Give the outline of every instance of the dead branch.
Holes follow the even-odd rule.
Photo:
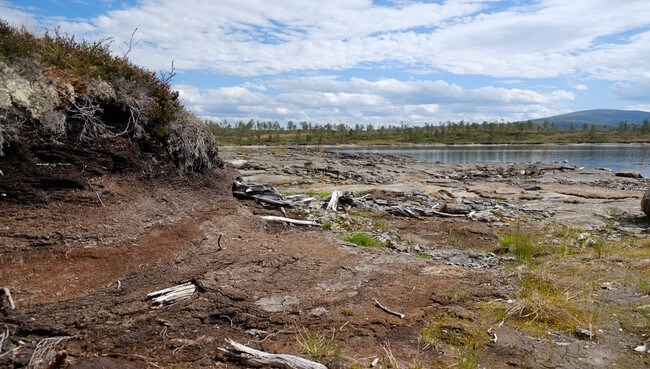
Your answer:
[[[446,217],[467,217],[466,215],[462,214],[454,214],[446,213],[434,210],[431,210],[431,214],[432,213],[439,216]]]
[[[403,319],[405,318],[405,314],[404,314],[394,311],[383,305],[376,299],[374,299],[375,302],[377,306],[386,312],[390,314],[395,315]]]
[[[147,295],[146,300],[152,299],[152,309],[160,308],[166,305],[174,304],[174,303],[186,300],[191,298],[197,290],[197,287],[192,281],[184,284],[179,285],[153,292]]]
[[[230,339],[226,339],[226,342],[234,348],[218,348],[229,357],[236,359],[246,365],[255,366],[266,366],[290,369],[328,369],[325,365],[292,355],[282,354],[273,354],[257,350],[238,343]]]
[[[263,219],[274,222],[283,222],[292,224],[303,225],[309,225],[318,226],[319,224],[315,222],[311,221],[287,218],[283,217],[275,216],[261,216]]]
[[[122,58],[126,59],[128,55],[132,50],[133,48],[139,44],[140,40],[134,43],[134,37],[137,31],[138,31],[138,27],[136,27],[132,33],[130,39],[128,43],[126,43],[127,49],[125,52],[121,47],[118,46],[123,53]]]
[[[7,297],[9,304],[11,310],[15,310],[16,308],[15,304],[10,291],[9,288],[5,287],[3,287],[2,290],[3,294]]]

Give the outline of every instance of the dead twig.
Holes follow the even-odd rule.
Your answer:
[[[403,319],[405,318],[405,314],[404,314],[394,311],[383,305],[376,299],[374,299],[375,302],[377,306],[386,312],[390,314],[395,315]]]
[[[9,306],[11,310],[15,310],[16,308],[15,304],[10,291],[9,288],[5,287],[3,287],[2,290],[3,294],[6,296],[9,303]]]

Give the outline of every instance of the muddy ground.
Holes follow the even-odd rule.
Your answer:
[[[53,337],[65,337],[40,357],[48,359],[31,367],[108,368],[202,368],[242,366],[219,352],[227,337],[264,351],[310,357],[300,342],[309,336],[323,347],[311,358],[333,368],[368,367],[378,357],[378,367],[543,368],[638,368],[650,366],[650,353],[638,351],[650,334],[649,296],[637,281],[650,266],[647,220],[640,213],[639,202],[649,184],[646,179],[618,177],[606,170],[579,170],[566,164],[546,165],[437,166],[402,157],[342,154],[301,148],[237,149],[221,152],[230,167],[180,178],[172,172],[154,173],[141,165],[137,174],[116,170],[87,174],[87,183],[44,192],[28,201],[10,201],[19,183],[1,182],[4,198],[0,204],[0,287],[9,287],[17,308],[12,310],[3,297],[0,327],[7,336],[0,347],[0,367],[27,368],[40,341]],[[501,235],[518,226],[544,241],[573,242],[573,234],[563,238],[550,229],[563,225],[602,239],[603,235],[633,245],[631,253],[612,252],[595,258],[592,251],[578,251],[547,266],[546,272],[565,288],[588,285],[577,307],[594,311],[594,318],[561,330],[551,321],[540,329],[532,315],[506,318],[498,313],[517,305],[517,280],[538,266],[519,262],[498,242]],[[284,215],[281,210],[233,197],[230,187],[237,176],[248,182],[271,184],[284,194],[311,194],[315,199],[310,207],[285,209],[286,216],[323,222],[326,213],[333,227],[303,226],[267,222],[258,215]],[[407,217],[387,214],[384,206],[406,204],[421,205],[422,201],[468,205],[472,215]],[[185,282],[195,283],[198,292],[189,300],[154,309],[146,294]],[[376,207],[324,213],[320,207],[332,190],[349,191]],[[390,237],[389,247],[359,247],[341,239],[354,230]],[[473,264],[462,262],[489,253],[497,263]],[[402,319],[379,308],[374,300],[406,316]],[[71,170],[51,164],[39,170]]]

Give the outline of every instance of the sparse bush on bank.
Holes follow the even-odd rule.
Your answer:
[[[200,171],[218,163],[216,140],[204,123],[186,110],[178,101],[178,93],[171,89],[168,79],[135,65],[126,58],[113,56],[110,52],[111,38],[95,41],[78,41],[72,36],[63,35],[56,31],[37,36],[23,28],[16,29],[0,19],[0,155],[5,155],[10,147],[25,144],[31,134],[38,133],[38,140],[91,143],[105,137],[127,137],[145,148],[159,146],[171,154],[179,172]]]

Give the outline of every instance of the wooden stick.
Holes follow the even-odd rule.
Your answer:
[[[290,369],[328,369],[325,365],[292,355],[282,354],[273,354],[257,350],[238,343],[229,338],[225,341],[234,348],[219,348],[219,350],[231,357],[238,359],[246,365],[255,366],[266,366]]]
[[[431,210],[432,213],[439,216],[446,217],[467,217],[466,215],[462,214],[453,214],[441,212],[435,210]]]
[[[2,289],[3,293],[6,295],[9,302],[10,308],[11,310],[15,310],[16,308],[15,304],[14,302],[10,291],[9,288],[5,287],[3,288]]]
[[[311,221],[302,220],[276,216],[260,216],[264,219],[270,221],[279,222],[283,222],[300,225],[309,225],[318,226],[319,224],[315,222]]]
[[[405,317],[405,314],[404,314],[394,311],[383,305],[376,299],[374,299],[375,302],[377,306],[386,312],[399,317],[402,319],[406,318]]]

